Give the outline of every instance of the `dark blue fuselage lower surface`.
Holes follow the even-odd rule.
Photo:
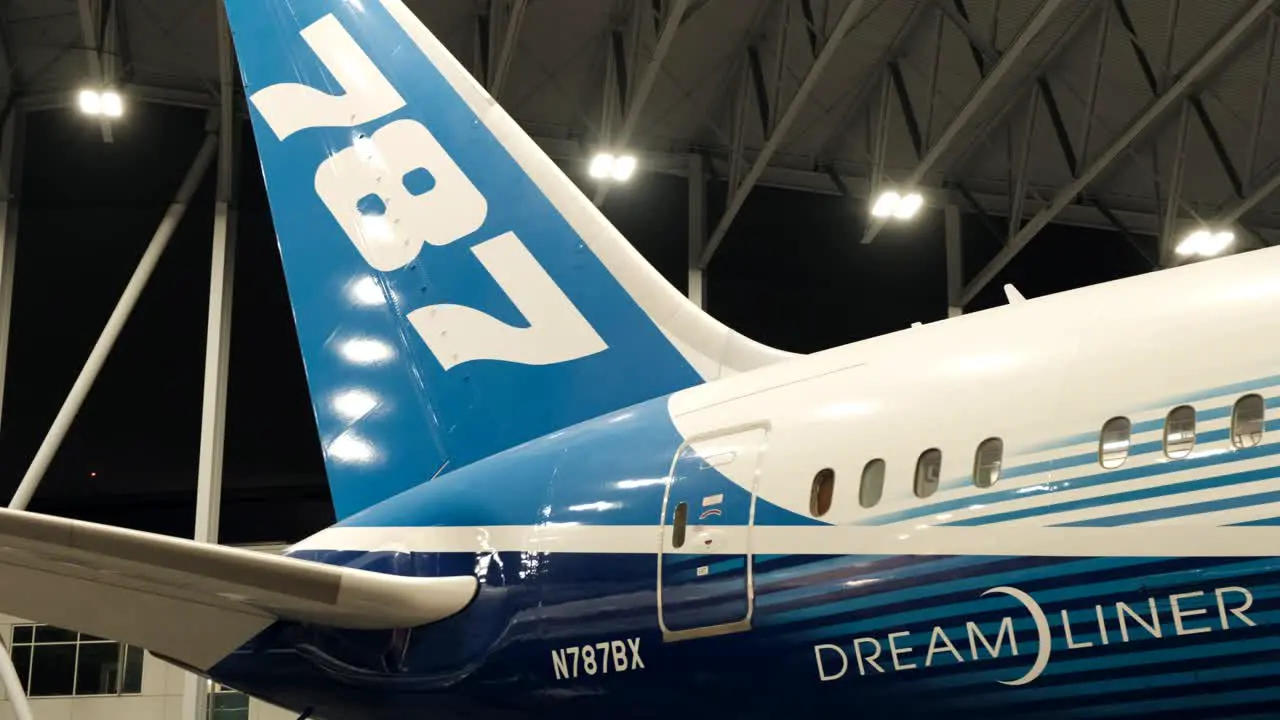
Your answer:
[[[484,583],[475,604],[453,619],[404,633],[339,631],[296,624],[277,624],[214,668],[213,678],[274,703],[300,710],[311,707],[320,718],[488,717],[654,717],[688,711],[717,717],[774,718],[802,709],[845,713],[860,708],[900,717],[946,713],[953,717],[1247,717],[1280,708],[1280,652],[1277,561],[1269,558],[1158,559],[919,556],[758,556],[753,559],[755,596],[751,630],[664,643],[657,612],[655,555],[494,553],[490,555],[428,554],[322,558],[402,573],[445,574],[476,573]],[[730,569],[717,591],[681,600],[715,623],[742,603]]]

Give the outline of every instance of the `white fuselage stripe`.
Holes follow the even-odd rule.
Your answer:
[[[762,526],[751,529],[750,546],[755,554],[836,555],[965,555],[992,556],[1117,557],[1263,557],[1280,554],[1280,527],[1204,527],[1188,533],[1187,528],[1150,526],[1019,528],[1016,536],[986,528],[921,526],[909,529],[841,526]],[[292,547],[288,551],[445,552],[484,553],[498,551],[553,553],[622,554],[656,554],[667,539],[657,526],[549,525],[537,526],[439,527],[332,527]],[[710,548],[690,546],[665,552],[688,554],[735,554],[732,542]]]

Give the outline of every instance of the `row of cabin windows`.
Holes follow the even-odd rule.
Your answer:
[[[992,437],[980,443],[975,453],[972,472],[972,481],[977,488],[988,488],[995,484],[999,478],[1002,463],[1003,443],[1002,438]],[[942,457],[941,449],[929,448],[918,457],[914,475],[914,492],[918,498],[929,498],[939,488]],[[863,467],[859,489],[858,503],[864,508],[874,507],[882,497],[886,473],[886,462],[878,457],[870,461]],[[834,495],[835,473],[829,467],[818,472],[813,481],[811,494],[810,511],[816,517],[820,517],[830,510]]]
[[[1233,446],[1239,450],[1261,444],[1265,421],[1265,401],[1260,395],[1252,394],[1239,398],[1232,409],[1230,436]],[[1169,412],[1164,423],[1163,447],[1165,455],[1172,459],[1186,458],[1192,451],[1196,442],[1196,411],[1191,405],[1180,405]],[[1131,421],[1125,417],[1115,417],[1104,423],[1099,440],[1099,462],[1104,469],[1118,469],[1127,459],[1131,446]],[[1004,442],[996,436],[979,443],[973,460],[972,481],[977,488],[990,488],[1000,477]],[[928,498],[938,490],[942,457],[940,449],[932,448],[922,453],[917,460],[914,478],[914,494],[920,498]],[[862,470],[858,499],[860,507],[873,508],[882,498],[886,471],[885,460],[877,458],[868,462]],[[817,518],[829,512],[834,497],[835,473],[831,468],[824,468],[815,475],[811,488],[810,511]]]
[[[1233,447],[1243,450],[1261,444],[1265,423],[1265,400],[1260,394],[1249,394],[1238,399],[1232,407],[1229,436]],[[1165,418],[1162,444],[1164,453],[1169,459],[1181,459],[1190,455],[1196,444],[1196,411],[1191,405],[1181,405],[1172,409]],[[1103,468],[1110,469],[1118,468],[1126,462],[1131,448],[1131,421],[1125,417],[1115,417],[1105,423],[1100,434],[1099,447],[1099,461]]]

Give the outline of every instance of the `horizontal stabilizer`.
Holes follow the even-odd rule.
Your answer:
[[[448,617],[467,607],[478,589],[475,577],[415,578],[379,573],[26,512],[0,509],[0,612],[134,644],[199,669],[206,669],[278,619],[320,623],[334,628],[385,629],[418,626]]]

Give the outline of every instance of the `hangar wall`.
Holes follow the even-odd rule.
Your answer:
[[[102,657],[117,653],[120,643],[77,637],[75,633],[48,626],[35,626],[22,619],[0,614],[0,635],[10,649],[28,692],[30,705],[36,720],[179,720],[182,716],[184,671],[136,648],[123,648],[125,672],[120,677],[113,671],[118,664],[101,662]],[[211,687],[209,720],[294,720],[296,714],[224,689]],[[17,720],[7,696],[0,687],[0,720]]]
[[[35,624],[21,618],[0,614],[0,633],[27,692],[33,714],[37,720],[182,720],[185,671],[143,651],[114,641],[82,635],[52,626]],[[245,696],[237,692],[210,684],[209,720],[294,720],[297,714]],[[17,720],[4,688],[0,684],[0,720]],[[266,552],[280,552],[285,545],[242,546]]]

